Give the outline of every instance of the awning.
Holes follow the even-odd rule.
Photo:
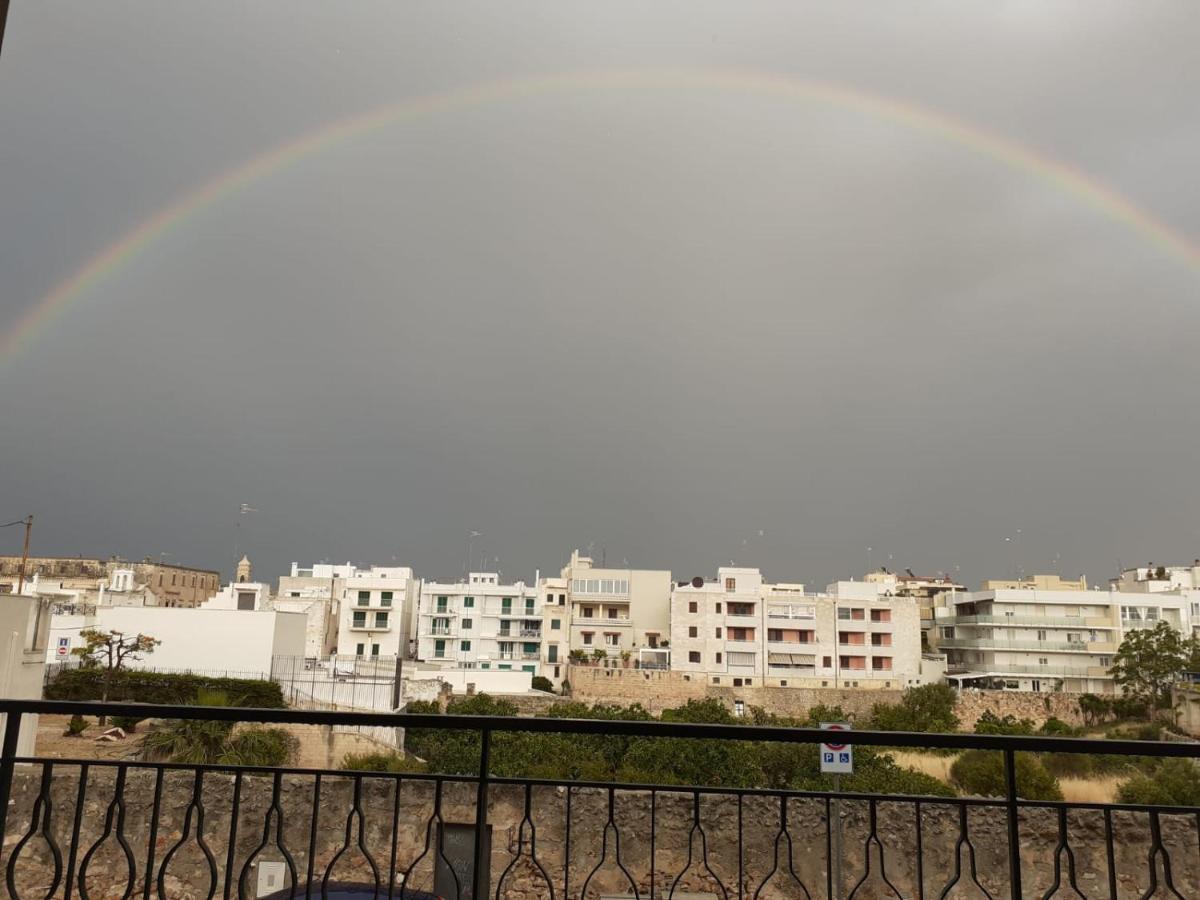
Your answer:
[[[770,665],[815,666],[816,656],[813,654],[793,654],[772,652],[768,654],[768,662]]]

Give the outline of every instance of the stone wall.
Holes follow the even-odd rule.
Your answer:
[[[814,896],[825,895],[827,806],[822,798],[791,797],[782,833],[780,800],[772,796],[701,795],[697,816],[692,793],[662,789],[657,792],[573,788],[546,786],[492,785],[488,813],[492,834],[489,895],[528,900],[537,897],[568,897],[639,894],[699,891],[736,896],[739,879],[745,897],[767,884],[761,896],[800,896],[792,870]],[[171,770],[164,775],[151,872],[151,893],[161,867],[165,897],[186,900],[223,892],[228,869],[232,896],[239,896],[237,881],[246,872],[247,896],[255,896],[259,864],[284,861],[280,839],[293,860],[300,886],[330,873],[330,880],[372,885],[374,868],[382,885],[411,867],[409,886],[432,890],[435,847],[429,844],[436,786],[425,779],[366,776],[359,781],[337,773],[323,775],[318,796],[314,776],[298,773],[281,777],[276,805],[270,776],[244,775],[239,785],[236,829],[230,820],[235,783],[230,774],[208,773],[201,782],[202,837],[216,871],[216,885],[197,837],[192,772]],[[115,829],[104,836],[116,782],[112,767],[95,764],[89,772],[74,854],[71,837],[79,788],[79,769],[58,762],[49,783],[50,809],[41,808],[42,821],[76,874],[96,900],[124,897],[131,870],[135,894],[145,886],[155,772],[131,767],[122,794],[125,806],[119,833],[130,849],[127,863]],[[872,814],[887,876],[903,896],[914,896],[917,812],[912,804],[845,800],[840,809],[843,896],[868,872],[863,851],[871,834]],[[980,893],[967,888],[972,867],[992,897],[1009,895],[1004,808],[975,806],[965,816],[972,857],[955,896]],[[952,880],[962,823],[956,806],[926,802],[920,816],[926,896],[935,896]],[[1053,858],[1059,835],[1055,811],[1035,808],[1021,812],[1023,895],[1042,896],[1053,881]],[[1107,895],[1104,824],[1099,810],[1073,810],[1066,825],[1079,885],[1085,896]],[[1149,886],[1149,828],[1145,815],[1117,811],[1113,816],[1118,881],[1122,896],[1137,896]],[[1163,815],[1162,830],[1179,896],[1200,897],[1195,817]],[[19,896],[49,896],[54,866],[46,843],[40,835],[22,846],[14,868]],[[5,845],[6,860],[29,830],[42,772],[18,767]],[[440,811],[443,822],[470,824],[474,821],[475,786],[448,779],[441,788]],[[856,897],[896,896],[882,885],[879,850],[872,850],[870,873]],[[82,871],[84,855],[98,842],[99,848]],[[315,811],[316,837],[310,853],[310,828]],[[232,868],[226,866],[233,831]]]
[[[763,686],[735,687],[708,685],[702,678],[672,671],[606,668],[587,666],[570,666],[567,673],[573,699],[592,704],[641,704],[653,713],[685,704],[689,699],[719,698],[732,709],[735,699],[741,699],[747,707],[756,706],[776,715],[802,717],[815,705],[841,706],[852,719],[866,716],[875,702],[897,703],[903,693],[899,690],[833,689]],[[964,690],[960,693],[956,711],[963,730],[971,730],[982,713],[987,709],[999,716],[1010,715],[1034,720],[1039,725],[1052,715],[1073,725],[1084,724],[1078,708],[1079,694]]]

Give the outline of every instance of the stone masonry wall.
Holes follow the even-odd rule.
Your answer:
[[[429,843],[436,787],[424,779],[365,776],[359,781],[337,773],[323,775],[318,798],[314,776],[300,773],[280,777],[278,803],[273,804],[271,776],[242,776],[235,829],[230,828],[235,779],[216,772],[205,775],[195,805],[193,773],[179,770],[164,775],[155,839],[149,842],[156,773],[132,767],[123,790],[124,809],[112,805],[116,777],[111,767],[96,764],[89,772],[73,853],[71,838],[79,789],[79,768],[59,763],[50,779],[50,808],[40,807],[38,821],[63,853],[63,874],[72,869],[75,895],[82,879],[91,898],[110,900],[125,896],[129,881],[139,896],[151,871],[151,894],[161,874],[164,896],[180,900],[221,895],[229,871],[230,895],[239,896],[238,881],[245,872],[248,896],[256,896],[257,864],[291,856],[300,886],[312,879],[372,885],[376,871],[381,885],[412,867],[409,886],[431,891],[436,846]],[[649,894],[696,891],[735,896],[740,876],[743,895],[770,897],[802,895],[791,877],[793,870],[813,896],[825,896],[826,804],[821,798],[791,798],[782,832],[780,800],[771,796],[701,795],[698,816],[692,794],[664,788],[655,793],[581,788],[567,788],[492,785],[488,813],[492,834],[489,896],[523,899],[554,897]],[[872,810],[864,800],[841,802],[843,896],[866,875],[856,898],[894,896],[881,881],[882,870],[903,896],[915,896],[917,812],[911,803],[877,802],[875,806],[877,844],[870,842]],[[967,812],[964,857],[992,897],[1009,895],[1004,808],[976,806]],[[958,807],[927,801],[920,814],[926,896],[935,896],[954,878],[955,848],[962,826]],[[1053,856],[1060,837],[1054,810],[1024,809],[1021,818],[1023,896],[1042,897],[1053,881]],[[1099,810],[1075,810],[1068,815],[1067,830],[1080,888],[1086,896],[1107,895],[1104,824]],[[1145,815],[1122,812],[1113,815],[1119,895],[1136,897],[1149,886],[1150,832]],[[1195,817],[1163,815],[1162,832],[1179,896],[1200,897]],[[41,834],[21,846],[14,867],[18,897],[48,897],[55,866]],[[4,850],[7,863],[30,828],[42,771],[20,768],[17,773]],[[470,824],[474,821],[475,786],[450,780],[442,785],[440,812],[444,822]],[[954,896],[972,896],[969,865]],[[869,874],[863,851],[871,846]],[[315,810],[315,844],[309,832]],[[52,896],[64,896],[61,880]]]
[[[606,668],[587,666],[570,666],[567,672],[573,699],[589,703],[622,704],[640,703],[653,713],[684,704],[690,699],[719,698],[732,709],[734,699],[742,699],[747,706],[757,706],[777,715],[802,717],[815,705],[840,705],[852,719],[866,716],[875,703],[897,703],[902,695],[900,690],[868,690],[759,686],[737,688],[706,684],[703,679],[680,672]],[[1029,718],[1039,725],[1052,715],[1075,726],[1083,724],[1078,707],[1079,694],[964,690],[960,693],[956,711],[962,728],[970,731],[986,709],[1001,717],[1010,714],[1018,718]]]

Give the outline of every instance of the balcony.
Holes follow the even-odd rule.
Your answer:
[[[1113,629],[1118,626],[1108,617],[1060,617],[985,615],[960,615],[940,618],[936,620],[936,625],[961,625],[1028,626],[1052,628],[1095,629]]]
[[[975,649],[1019,650],[1057,652],[1073,652],[1099,654],[1114,654],[1118,645],[1112,642],[1075,642],[1040,640],[1035,637],[1027,639],[975,638],[956,638],[938,638],[938,647],[942,649]]]
[[[1035,662],[1015,664],[997,664],[964,661],[948,664],[947,673],[957,676],[985,676],[989,674],[1009,674],[1022,675],[1032,678],[1065,677],[1103,679],[1111,678],[1109,670],[1098,666],[1068,666],[1040,665]]]
[[[533,638],[540,639],[542,635],[541,629],[521,629],[518,634],[519,637],[524,638]]]
[[[323,896],[326,890],[366,896],[474,897],[614,895],[752,897],[786,887],[788,896],[824,897],[837,868],[844,884],[836,897],[863,896],[855,885],[889,879],[873,896],[1084,896],[1144,895],[1200,896],[1194,809],[1025,800],[1007,769],[1000,797],[932,797],[837,792],[826,779],[813,792],[726,784],[718,771],[694,786],[637,784],[611,779],[584,783],[553,775],[526,782],[522,760],[538,758],[527,748],[547,734],[597,743],[613,736],[745,741],[748,759],[767,743],[797,749],[829,737],[819,730],[654,721],[631,722],[222,708],[0,700],[12,723],[29,714],[115,715],[283,726],[452,730],[470,740],[488,766],[481,770],[392,773],[102,759],[88,760],[85,785],[79,761],[33,757],[15,766],[11,745],[0,762],[0,804],[8,811],[0,836],[12,897],[141,895],[246,897]],[[1025,752],[1200,758],[1199,744],[953,734],[925,735],[855,731],[852,740],[861,746],[999,750],[1003,767]],[[837,867],[831,865],[835,835],[827,804],[839,801],[847,823]],[[605,828],[585,824],[594,810]]]

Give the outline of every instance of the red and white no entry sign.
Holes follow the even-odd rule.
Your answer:
[[[852,755],[852,748],[848,743],[834,742],[825,742],[820,745],[821,772],[825,773],[838,774],[851,774],[853,770]],[[851,726],[847,723],[820,723],[820,729],[831,731],[849,731]]]

